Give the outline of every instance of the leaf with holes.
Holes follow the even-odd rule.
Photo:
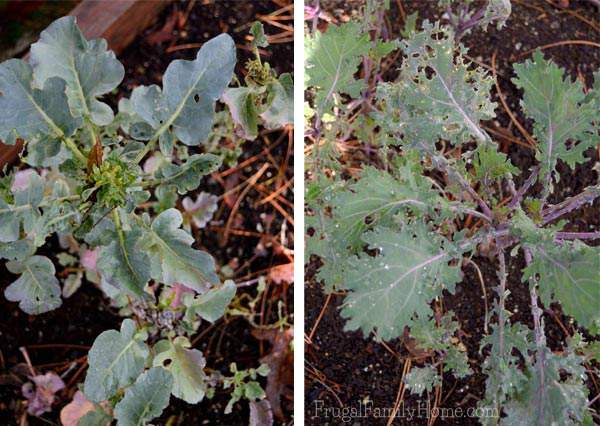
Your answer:
[[[141,86],[133,90],[131,97],[131,106],[133,111],[154,129],[153,139],[158,138],[166,132],[171,132],[182,142],[187,145],[197,145],[206,140],[212,128],[216,100],[221,96],[231,80],[236,60],[234,41],[228,34],[222,34],[203,44],[194,61],[176,60],[170,63],[163,77],[163,86],[162,90],[157,86]]]
[[[156,354],[153,361],[153,366],[158,367],[163,367],[173,375],[173,381],[172,394],[177,397],[182,399],[188,403],[195,404],[201,401],[204,397],[208,387],[208,378],[203,369],[206,365],[206,361],[202,353],[196,349],[190,349],[191,344],[186,337],[180,336],[173,341],[163,340],[157,343],[154,348]]]
[[[199,186],[202,177],[215,171],[220,167],[222,159],[214,154],[194,154],[186,162],[181,165],[175,165],[170,163],[166,163],[162,165],[155,174],[156,179],[160,180],[161,185],[166,187],[175,186],[180,194],[184,194],[195,189]]]
[[[435,297],[441,296],[443,289],[453,292],[455,284],[461,280],[460,266],[449,263],[457,257],[458,248],[453,246],[451,242],[430,232],[425,225],[417,222],[409,228],[405,228],[398,232],[389,228],[378,227],[364,235],[363,240],[370,248],[379,251],[375,257],[364,254],[356,257],[346,279],[345,286],[350,292],[345,298],[341,314],[348,319],[345,329],[350,330],[361,329],[365,335],[375,331],[378,338],[387,340],[402,335],[405,326],[410,326],[415,316],[426,318],[432,314],[429,304]]]
[[[6,298],[10,301],[19,302],[19,307],[28,314],[39,314],[53,310],[61,305],[61,290],[58,281],[54,275],[56,271],[54,266],[48,257],[35,255],[22,261],[11,261],[6,264],[7,269],[14,274],[20,274],[20,277],[6,288],[4,292]]]
[[[532,263],[523,270],[523,282],[532,277],[539,277],[539,290],[542,301],[547,306],[554,302],[559,302],[563,309],[564,313],[571,316],[583,327],[589,327],[596,321],[600,320],[600,264],[600,249],[596,247],[591,247],[579,242],[571,243],[564,242],[560,246],[551,241],[531,246],[533,257]]]

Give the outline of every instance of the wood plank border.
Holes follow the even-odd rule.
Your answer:
[[[83,33],[88,39],[103,38],[107,40],[109,48],[119,54],[145,29],[155,21],[159,15],[172,0],[83,0],[68,14],[76,17],[79,25]],[[0,140],[0,171],[7,164],[13,164],[22,148],[22,142],[18,143],[14,146],[5,145]]]

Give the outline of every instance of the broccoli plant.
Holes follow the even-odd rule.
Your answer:
[[[129,98],[121,98],[117,115],[101,97],[116,90],[124,76],[124,68],[103,40],[85,40],[73,17],[64,17],[51,24],[31,47],[30,62],[14,58],[0,64],[0,139],[10,145],[21,139],[26,146],[21,157],[22,171],[4,171],[0,186],[0,258],[7,259],[6,268],[18,277],[3,293],[28,314],[41,314],[55,309],[80,286],[84,271],[128,316],[117,330],[105,331],[97,337],[88,355],[88,369],[82,392],[97,408],[78,424],[104,424],[114,416],[120,425],[144,424],[160,414],[172,396],[198,404],[217,384],[205,370],[205,359],[200,351],[191,347],[190,339],[205,321],[213,322],[223,316],[237,289],[232,281],[221,282],[213,256],[192,246],[196,239],[182,227],[185,218],[202,227],[214,210],[215,197],[203,192],[195,203],[188,199],[185,217],[176,207],[177,198],[200,187],[202,177],[219,169],[224,156],[218,153],[219,128],[235,128],[240,108],[253,119],[254,127],[244,135],[255,138],[257,122],[272,128],[290,124],[292,107],[289,91],[290,75],[278,77],[258,56],[246,69],[253,77],[251,91],[260,97],[242,103],[230,100],[247,87],[229,87],[234,75],[236,52],[233,39],[225,33],[204,43],[194,60],[174,60],[165,71],[161,87],[156,85],[135,87]],[[69,251],[56,256],[69,273],[62,288],[52,258],[36,253],[54,233]],[[219,123],[214,122],[216,103],[221,98],[225,104]],[[254,35],[264,47],[266,40],[260,24],[253,26]]]
[[[497,146],[480,122],[495,118],[496,104],[491,101],[492,75],[466,59],[467,49],[456,40],[454,28],[424,21],[420,31],[407,27],[402,40],[383,41],[370,37],[369,27],[354,21],[307,36],[307,92],[310,100],[305,110],[313,125],[306,133],[311,143],[307,175],[307,255],[317,255],[321,262],[317,276],[327,292],[341,291],[346,295],[340,313],[346,320],[346,330],[359,330],[382,341],[398,338],[408,331],[418,347],[434,358],[432,365],[411,368],[404,385],[417,395],[440,384],[442,373],[462,378],[473,372],[464,345],[460,344],[459,323],[452,312],[444,312],[439,304],[445,292],[452,294],[463,276],[462,270],[476,255],[490,256],[497,269],[496,301],[486,316],[480,350],[486,361],[479,368],[487,377],[485,394],[479,405],[483,413],[496,413],[480,419],[483,424],[525,425],[592,424],[585,367],[593,351],[593,336],[600,332],[600,250],[592,245],[600,236],[600,231],[567,232],[567,214],[600,197],[600,185],[590,186],[579,194],[552,205],[548,200],[558,179],[557,162],[564,162],[571,168],[587,161],[583,153],[599,143],[600,72],[595,73],[595,86],[587,92],[539,51],[523,63],[515,64],[513,83],[523,92],[520,108],[533,125],[536,164],[529,170],[519,170]],[[547,306],[557,302],[579,327],[560,351],[552,351],[546,343],[542,305]],[[529,294],[533,328],[512,319],[506,303],[511,296],[507,286],[508,266],[521,264],[520,277]],[[365,59],[377,62],[382,44],[402,50],[398,78],[385,83],[380,72],[356,75]],[[347,142],[351,137],[360,140],[373,165],[357,168],[353,158],[342,154],[357,147]],[[468,217],[477,225],[469,228],[461,226]]]

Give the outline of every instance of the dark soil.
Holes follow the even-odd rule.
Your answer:
[[[232,1],[205,2],[197,1],[192,5],[185,26],[169,29],[160,43],[150,43],[152,36],[164,28],[165,23],[177,12],[187,13],[190,3],[175,2],[165,9],[160,19],[119,56],[125,67],[125,78],[118,93],[110,97],[109,102],[115,107],[120,96],[127,96],[135,86],[143,84],[160,84],[163,73],[172,59],[194,59],[198,46],[166,53],[167,48],[193,43],[202,43],[223,32],[227,32],[235,39],[238,49],[237,78],[243,78],[242,66],[250,56],[242,47],[248,44],[245,38],[251,24],[261,14],[266,15],[281,8],[282,1]],[[35,344],[80,345],[91,346],[96,336],[105,330],[118,327],[122,319],[92,284],[85,282],[81,288],[58,309],[47,314],[32,316],[24,314],[17,305],[0,296],[0,377],[25,360],[18,348]],[[281,214],[268,203],[254,205],[268,194],[270,187],[264,186],[260,191],[253,189],[248,192],[241,205],[231,228],[258,234],[247,236],[232,234],[226,244],[222,244],[222,229],[231,211],[224,202],[211,223],[216,227],[197,231],[195,247],[211,252],[220,267],[229,266],[235,271],[234,280],[241,281],[264,274],[273,266],[290,262],[283,254],[278,241],[284,220]],[[207,366],[228,375],[229,363],[236,362],[239,368],[258,367],[260,358],[269,352],[270,344],[258,341],[251,333],[252,328],[245,319],[236,318],[217,321],[211,329],[205,332],[195,345],[207,357]],[[282,181],[292,180],[293,164],[291,141],[286,132],[270,132],[263,135],[259,140],[243,144],[239,163],[258,155],[258,160],[230,175],[230,182],[208,177],[204,179],[201,189],[220,196],[231,181],[242,182],[256,173],[263,163],[270,161],[271,165],[261,181],[280,172]],[[175,425],[244,425],[248,423],[249,412],[245,401],[237,403],[229,416],[222,413],[229,399],[229,393],[219,390],[212,400],[205,400],[198,405],[191,405],[171,397],[171,406],[152,424],[163,425],[172,417],[176,417]],[[87,349],[49,348],[27,349],[33,365],[41,372],[51,371],[85,355]],[[293,319],[293,289],[291,285],[270,283],[265,294],[263,324],[269,324],[278,320],[277,304],[280,299],[284,301],[284,314]],[[0,386],[0,425],[18,425],[17,411],[22,412],[19,402],[22,398],[18,385]],[[279,72],[293,72],[293,43],[273,44],[268,50],[270,55],[263,57]],[[84,369],[66,392],[60,394],[60,400],[53,412],[44,415],[44,421],[29,416],[29,425],[59,424],[58,414],[85,375]],[[290,423],[293,405],[291,396],[281,398],[285,420],[278,420],[278,424]],[[0,286],[2,290],[15,279],[0,261]],[[60,250],[54,237],[43,250],[58,265],[55,255]],[[285,247],[293,249],[293,225],[286,222]],[[291,186],[281,193],[292,206],[293,196]],[[266,34],[277,34],[280,29],[265,25]],[[255,296],[256,290],[251,286],[238,290]],[[268,157],[262,152],[272,146]],[[283,206],[290,216],[292,207]],[[234,202],[240,192],[232,194]],[[66,381],[73,377],[71,372]]]
[[[357,407],[368,399],[374,408],[393,408],[404,364],[382,345],[358,332],[343,332],[344,321],[337,312],[344,296],[334,294],[314,335],[312,344],[306,345],[306,424],[343,424],[341,419],[316,417],[318,407]],[[462,40],[469,49],[469,57],[490,67],[493,53],[497,50],[496,62],[501,88],[510,108],[529,133],[533,124],[525,119],[519,108],[520,93],[509,80],[514,76],[511,64],[525,60],[520,54],[536,47],[563,40],[581,40],[600,41],[598,13],[587,1],[572,1],[569,9],[557,9],[547,1],[512,1],[513,11],[506,27],[500,30],[490,26],[487,33],[476,29]],[[484,358],[479,353],[479,343],[483,333],[484,311],[483,295],[477,274],[472,266],[465,266],[463,281],[457,286],[455,295],[446,294],[442,301],[444,310],[452,310],[460,324],[462,343],[466,345],[474,374],[465,380],[458,380],[444,374],[441,407],[467,409],[475,406],[484,394],[486,377],[479,370]],[[596,47],[572,45],[544,49],[544,55],[566,69],[571,77],[583,79],[587,88],[592,84],[594,71],[600,69],[600,50]],[[592,168],[598,161],[598,151],[591,149],[585,155],[591,160],[571,171],[565,164],[559,163],[560,180],[548,201],[553,204],[580,192],[584,187],[597,183],[598,175]],[[507,309],[513,312],[512,320],[526,323],[533,329],[528,289],[521,281],[522,258],[509,258],[509,272]],[[397,3],[401,3],[406,14],[418,11],[420,19],[438,20],[442,14],[435,1],[412,1],[392,2],[387,18],[393,37],[397,37],[404,23]],[[306,334],[310,333],[326,300],[321,285],[313,279],[319,262],[313,258],[307,266],[306,287]],[[558,323],[557,317],[572,334],[574,328],[556,305],[547,307],[544,316],[546,336],[551,349],[558,350],[564,346],[565,335]],[[600,225],[600,201],[569,214],[569,229],[574,231],[596,230]],[[528,171],[535,161],[532,149],[494,137],[502,144],[502,149],[523,172],[516,185],[529,175]],[[474,258],[484,276],[488,305],[492,306],[496,294],[494,289],[498,284],[495,263],[486,258]],[[404,398],[405,416],[396,418],[394,425],[427,425],[427,418],[409,418],[407,410],[423,407],[428,398],[419,399],[406,392]],[[497,118],[485,125],[520,139],[525,139],[512,124],[509,117],[498,100],[494,88],[494,100],[498,102]],[[325,9],[338,19],[343,20],[359,7],[360,2],[324,1]],[[458,418],[437,418],[436,425],[478,425],[476,418]],[[386,343],[401,357],[410,356],[404,342],[399,339]],[[359,424],[387,424],[388,416],[353,419]],[[588,378],[592,398],[599,392]],[[576,13],[592,23],[586,23],[569,13]],[[373,158],[358,152],[363,160]],[[540,190],[539,185],[531,190],[532,194]],[[592,407],[600,409],[598,400]]]

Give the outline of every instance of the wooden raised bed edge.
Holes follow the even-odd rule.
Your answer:
[[[78,24],[86,38],[90,39],[103,38],[107,40],[109,48],[118,54],[122,51],[145,29],[154,22],[160,13],[172,0],[84,0],[68,14],[77,18]],[[18,155],[22,148],[22,141],[13,146],[4,145],[0,140],[0,172],[6,164],[10,164],[17,159]]]

